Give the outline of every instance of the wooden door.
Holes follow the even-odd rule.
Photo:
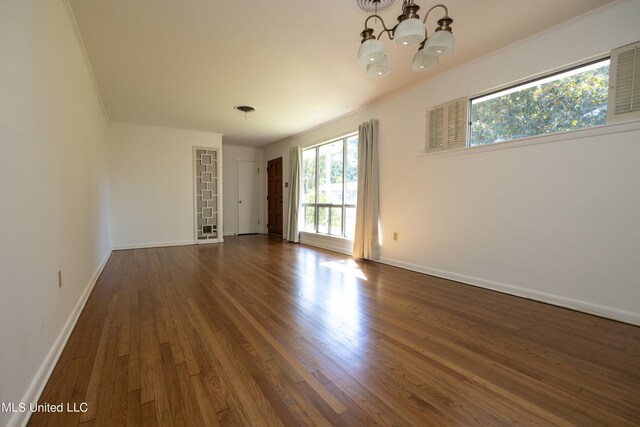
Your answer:
[[[268,223],[267,225],[268,233],[282,236],[283,210],[283,188],[282,184],[283,180],[282,173],[282,157],[268,161],[267,167],[268,185],[267,199],[268,213]]]

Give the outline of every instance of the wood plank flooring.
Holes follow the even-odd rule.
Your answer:
[[[41,397],[40,403],[88,404],[86,413],[33,413],[29,425],[166,426],[353,426],[598,425],[623,426],[640,425],[640,328],[633,326],[371,262],[356,261],[344,256],[259,235],[228,238],[224,244],[118,251],[112,254]]]

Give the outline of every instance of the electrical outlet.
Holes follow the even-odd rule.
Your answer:
[[[393,234],[393,240],[396,241],[398,240],[398,234],[399,233],[395,232]]]
[[[61,288],[62,288],[62,272],[60,269],[58,272],[58,287]]]

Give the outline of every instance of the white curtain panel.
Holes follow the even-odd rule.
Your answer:
[[[371,120],[359,125],[358,170],[358,193],[356,215],[356,224],[353,253],[353,257],[375,260],[379,259],[380,255],[379,234],[379,187],[378,164],[378,120]]]
[[[299,242],[299,214],[300,188],[302,165],[302,146],[291,147],[290,154],[290,169],[291,173],[290,180],[290,190],[288,208],[288,223],[286,235],[286,240],[293,242]]]

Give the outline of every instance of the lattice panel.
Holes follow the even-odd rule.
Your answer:
[[[216,150],[195,149],[195,156],[196,203],[196,231],[198,240],[218,239],[218,154]]]

